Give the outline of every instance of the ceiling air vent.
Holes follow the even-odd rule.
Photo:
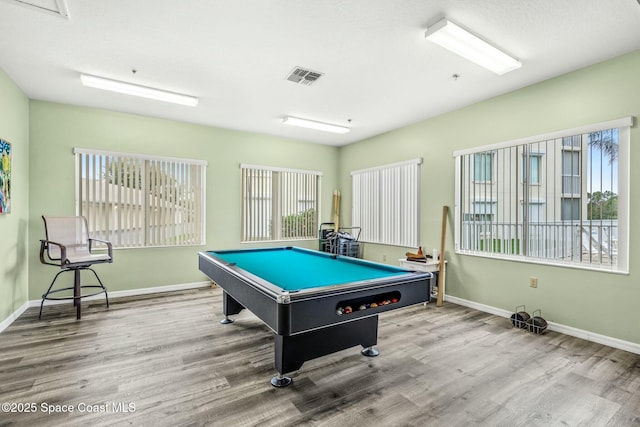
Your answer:
[[[66,0],[6,0],[6,1],[28,7],[28,8],[51,14],[53,14],[64,18],[69,19],[69,15]]]
[[[324,73],[314,71],[301,67],[294,67],[292,71],[284,78],[287,80],[296,83],[309,86],[316,82]]]

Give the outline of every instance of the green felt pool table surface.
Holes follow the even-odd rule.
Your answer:
[[[286,291],[293,292],[301,290],[396,276],[407,274],[408,270],[397,267],[374,263],[370,263],[359,259],[337,256],[331,254],[292,247],[221,251],[213,251],[209,253],[225,262],[232,264],[281,288]]]

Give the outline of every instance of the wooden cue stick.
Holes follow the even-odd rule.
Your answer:
[[[334,190],[334,221],[335,231],[338,232],[339,224],[340,198],[340,194],[339,190]]]
[[[446,230],[446,226],[448,210],[448,206],[443,206],[442,220],[441,237],[441,242],[439,256],[439,265],[438,282],[437,301],[436,306],[442,306],[443,302],[444,289],[445,277],[445,250]]]
[[[335,228],[335,222],[336,198],[337,197],[336,190],[334,190],[333,193],[333,224]],[[338,231],[336,230],[335,230],[333,231]]]

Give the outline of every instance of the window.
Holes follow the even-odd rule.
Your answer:
[[[529,185],[540,185],[542,178],[542,164],[544,155],[541,153],[523,153],[522,158],[522,165],[520,169],[520,182],[522,183],[526,181]],[[528,167],[526,163],[525,163],[527,158],[529,159]]]
[[[419,243],[419,208],[420,204],[419,193],[421,158],[404,162],[351,172],[353,201],[352,214],[352,225],[361,227],[360,239],[367,242],[410,247],[417,247]]]
[[[576,221],[580,220],[580,198],[570,198],[562,197],[561,200],[561,220],[564,221],[571,220]]]
[[[493,154],[495,154],[491,152],[475,153],[474,156],[474,182],[490,182],[492,179],[492,172]]]
[[[529,210],[529,216],[528,218],[530,223],[536,223],[545,221],[545,205],[544,201],[539,201],[531,200],[528,206]]]
[[[319,197],[321,172],[313,171],[286,169],[249,165],[241,165],[242,185],[242,242],[253,241],[294,240],[317,238],[318,226]]]
[[[456,158],[456,218],[455,231],[456,251],[463,254],[487,256],[588,268],[628,272],[628,222],[629,154],[631,117],[612,121],[454,153]]]
[[[111,241],[114,247],[142,247],[200,245],[205,243],[205,182],[206,162],[202,161],[82,149],[75,149],[76,163],[76,213],[87,218],[90,232],[93,236]]]
[[[581,191],[580,152],[573,149],[569,151],[563,149],[562,154],[562,193],[569,195],[575,195],[579,197]]]
[[[491,221],[493,218],[495,213],[496,203],[492,201],[486,201],[481,199],[474,201],[473,206],[472,212],[474,212],[474,216],[472,216],[478,220],[485,221]]]

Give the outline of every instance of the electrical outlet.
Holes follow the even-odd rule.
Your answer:
[[[530,277],[530,282],[529,280],[530,286],[530,287],[535,288],[537,288],[538,284],[538,279],[535,277]]]
[[[386,262],[387,260],[387,256],[385,253],[382,257],[383,262]]]

